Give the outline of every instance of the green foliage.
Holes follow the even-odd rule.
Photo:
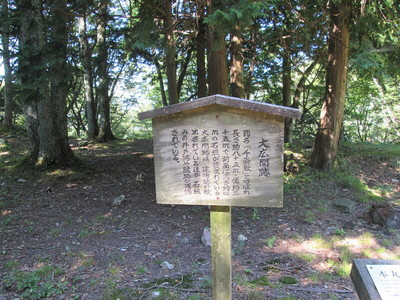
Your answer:
[[[263,286],[269,286],[270,284],[270,282],[268,278],[264,275],[264,276],[259,277],[250,281],[249,282],[249,283],[258,285]]]
[[[58,278],[64,272],[61,268],[47,265],[30,272],[23,272],[15,270],[3,278],[4,285],[8,289],[18,293],[23,299],[34,299],[54,297],[61,295],[68,289],[68,282]]]
[[[307,223],[311,224],[315,223],[316,220],[316,216],[314,211],[308,210],[306,211],[305,212],[304,217],[304,221]]]
[[[264,240],[268,248],[273,248],[274,244],[275,244],[276,238],[277,237],[273,236],[268,238],[267,238]]]
[[[106,285],[103,295],[103,299],[106,300],[118,300],[126,299],[126,300],[138,297],[140,294],[139,292],[133,289],[128,287],[126,288],[120,288],[118,285],[118,279],[114,277],[107,278]]]
[[[298,282],[296,278],[289,276],[284,276],[280,278],[279,277],[279,282],[283,284],[297,284]]]
[[[252,24],[257,17],[265,16],[265,13],[262,12],[271,7],[277,1],[268,1],[258,2],[247,0],[242,1],[228,1],[227,5],[222,9],[218,9],[212,14],[205,18],[205,22],[211,25],[221,27],[226,31],[227,31],[237,26],[244,28]]]

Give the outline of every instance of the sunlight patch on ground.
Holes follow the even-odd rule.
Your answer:
[[[313,270],[320,272],[328,270],[334,270],[340,276],[347,276],[351,267],[351,260],[357,258],[380,259],[399,259],[400,246],[390,248],[382,246],[372,234],[364,233],[358,236],[347,236],[345,237],[333,236],[329,238],[324,238],[318,235],[307,240],[302,241],[298,241],[291,239],[285,240],[281,240],[273,247],[274,252],[283,253],[288,253],[309,264]],[[266,251],[270,250],[265,247]]]

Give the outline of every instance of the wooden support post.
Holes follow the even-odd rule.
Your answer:
[[[213,282],[213,300],[232,300],[232,282],[231,259],[231,206],[211,206],[210,215],[211,239],[212,272]]]

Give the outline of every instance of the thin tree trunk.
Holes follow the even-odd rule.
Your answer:
[[[81,56],[83,71],[83,76],[86,105],[87,132],[87,138],[93,141],[98,133],[97,115],[96,110],[96,105],[93,88],[93,79],[92,50],[89,45],[87,35],[86,16],[81,16],[78,21],[79,33],[79,40],[81,48]]]
[[[219,94],[225,95],[229,95],[229,88],[228,71],[226,58],[226,54],[225,33],[220,27],[216,26],[208,26],[208,40],[209,44],[208,51],[208,55],[209,59],[208,64],[208,75],[209,91],[210,95]],[[212,13],[223,6],[223,0],[208,0],[207,3],[209,8],[209,12]]]
[[[168,88],[169,102],[170,105],[179,103],[178,89],[177,86],[175,50],[174,27],[173,21],[171,1],[169,0],[164,0],[165,17],[164,22],[165,37],[166,49],[166,68]]]
[[[349,49],[349,30],[348,25],[350,9],[345,1],[337,5],[335,1],[328,1],[331,17],[331,31],[328,44],[328,60],[324,101],[321,112],[320,120],[313,150],[310,159],[310,164],[313,168],[322,169],[328,169],[333,167],[337,152],[342,124],[343,118],[347,76],[347,72]]]
[[[164,107],[169,105],[168,104],[167,99],[164,86],[163,78],[161,70],[161,67],[157,59],[155,58],[153,58],[153,61],[156,67],[158,79],[159,81],[160,90],[162,99],[162,103]]]
[[[186,57],[182,65],[179,75],[177,83],[177,87],[178,95],[182,94],[181,93],[182,88],[184,79],[186,75],[188,66],[190,62],[192,55],[193,49],[191,48],[189,48],[187,52]]]
[[[309,65],[302,75],[295,88],[294,93],[293,100],[291,106],[291,107],[295,108],[299,108],[300,106],[301,95],[305,87],[305,83],[309,75],[310,75],[312,71],[319,62],[320,60],[320,56],[315,59],[311,65]],[[293,134],[292,134],[295,124],[296,120],[292,118],[287,118],[289,119],[285,122],[285,126],[287,126],[287,137],[288,137],[286,141],[284,142],[287,142],[291,143],[292,141]],[[305,111],[303,114],[304,115]]]
[[[197,67],[196,71],[197,79],[197,95],[199,98],[207,96],[207,88],[206,65],[205,53],[206,45],[206,26],[204,23],[205,1],[197,1],[197,7],[196,11],[197,15],[197,24],[196,47],[196,61]]]
[[[242,46],[243,41],[241,33],[241,29],[239,26],[235,26],[231,33],[231,54],[230,75],[230,79],[231,95],[235,97],[242,98],[246,97],[245,93],[245,89],[243,81],[244,61]]]
[[[255,38],[255,33],[257,29],[258,24],[256,24],[252,26],[251,33],[251,40],[250,47],[248,51],[248,54],[249,52],[251,58],[248,72],[245,81],[245,89],[246,99],[250,99],[251,94],[252,90],[252,85],[253,73],[255,68],[256,56],[257,54],[255,44],[256,43]]]
[[[9,22],[10,20],[9,15],[8,0],[2,0],[2,7],[1,11],[4,17],[3,22],[4,28],[2,34],[2,42],[3,52],[2,54],[4,70],[4,102],[5,110],[3,123],[6,128],[11,128],[13,121],[13,104],[12,79],[12,73],[10,61],[11,60],[11,56],[9,48],[9,29],[10,27]]]
[[[104,142],[115,139],[111,129],[110,110],[109,82],[108,71],[108,55],[106,37],[106,30],[108,19],[108,8],[109,0],[107,0],[102,2],[99,13],[99,20],[97,28],[98,57],[99,65],[98,64],[99,79],[98,94],[99,102],[100,116],[99,133],[96,139],[99,142]]]
[[[288,49],[284,49],[283,58],[283,62],[282,69],[283,67],[282,84],[282,100],[283,106],[291,107],[291,58]],[[291,118],[285,118],[284,135],[284,142],[286,143],[291,141],[291,131],[290,122]]]

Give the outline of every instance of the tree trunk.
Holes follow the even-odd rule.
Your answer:
[[[231,33],[231,54],[230,75],[230,79],[231,95],[235,97],[242,98],[246,97],[245,93],[245,89],[243,81],[243,75],[244,67],[243,63],[244,59],[242,48],[242,40],[241,29],[239,26],[235,26]]]
[[[44,65],[43,56],[43,42],[44,44],[43,32],[42,9],[40,0],[19,0],[17,3],[17,11],[20,17],[21,25],[19,39],[18,66],[18,74],[21,85],[21,96],[24,106],[24,111],[27,128],[27,133],[29,141],[29,151],[28,156],[29,160],[35,163],[39,153],[40,140],[39,135],[39,121],[37,104],[42,98],[46,96],[46,86]]]
[[[83,72],[83,76],[86,104],[87,133],[87,138],[93,141],[98,133],[98,129],[96,107],[96,103],[94,95],[93,86],[93,79],[92,50],[89,45],[88,41],[86,23],[86,16],[81,16],[78,21],[79,33],[79,40],[81,48],[81,57]]]
[[[12,128],[13,112],[13,104],[12,79],[12,74],[10,61],[11,57],[9,47],[9,33],[10,23],[8,4],[8,0],[2,0],[2,7],[1,12],[3,15],[3,23],[2,42],[2,46],[3,50],[2,54],[4,70],[4,110],[5,110],[3,123],[6,128]]]
[[[229,85],[227,67],[226,54],[225,33],[220,27],[216,26],[208,26],[208,40],[209,44],[208,49],[208,75],[209,91],[210,95],[219,94],[225,95],[229,95]],[[222,8],[224,0],[208,0],[207,3],[209,10],[210,14],[216,10]]]
[[[108,20],[108,7],[109,1],[107,0],[102,2],[99,13],[99,17],[97,29],[98,57],[98,73],[99,81],[98,92],[100,120],[99,129],[99,133],[96,139],[99,142],[104,142],[115,139],[111,129],[110,110],[109,84],[108,69],[108,55],[106,37],[106,28]]]
[[[178,96],[180,96],[181,93],[184,80],[185,77],[187,72],[187,69],[191,60],[193,49],[191,46],[187,51],[185,59],[181,66],[181,67],[178,78],[177,85]]]
[[[252,90],[252,84],[253,74],[255,67],[256,57],[257,53],[256,48],[256,44],[255,37],[256,33],[255,33],[258,29],[258,24],[254,24],[251,29],[251,41],[249,46],[248,53],[249,53],[251,58],[248,72],[246,77],[245,84],[245,97],[246,99],[250,99],[251,94]]]
[[[319,125],[314,145],[313,151],[310,158],[310,164],[313,168],[322,169],[328,169],[333,167],[337,152],[343,118],[346,88],[349,47],[349,30],[348,25],[350,9],[347,3],[343,2],[339,4],[332,0],[328,2],[331,16],[331,30],[328,45],[328,60],[324,100],[321,112]]]
[[[165,17],[164,20],[165,40],[166,46],[166,68],[168,88],[169,101],[169,105],[176,104],[179,102],[178,90],[177,86],[176,65],[175,50],[174,27],[173,21],[171,1],[169,0],[164,0]]]
[[[67,131],[66,100],[68,92],[68,69],[66,65],[68,36],[66,12],[66,0],[59,0],[53,1],[48,16],[50,21],[49,30],[50,35],[46,38],[47,43],[45,44],[41,2],[37,0],[28,1],[22,0],[19,4],[19,11],[22,17],[21,22],[20,52],[19,61],[23,100],[26,104],[24,109],[28,128],[28,134],[31,144],[30,158],[35,165],[43,167],[54,166],[68,166],[76,160],[69,146]]]
[[[291,106],[293,108],[299,108],[300,104],[300,98],[303,91],[305,87],[306,80],[320,60],[320,56],[318,56],[313,62],[311,65],[309,65],[302,75],[296,86],[294,91],[293,100]],[[287,126],[287,140],[284,141],[291,143],[293,134],[292,136],[293,129],[295,125],[296,120],[293,118],[288,118],[285,122],[285,126]]]
[[[167,98],[166,95],[165,91],[163,78],[161,68],[161,66],[157,59],[154,56],[153,61],[156,67],[158,80],[159,82],[160,90],[162,101],[163,107],[168,106]]]
[[[51,50],[49,55],[50,59],[49,65],[50,91],[50,97],[46,104],[46,110],[50,110],[49,122],[52,122],[52,132],[43,131],[45,135],[41,136],[41,149],[39,152],[39,163],[43,158],[50,157],[52,158],[43,160],[45,165],[54,164],[58,166],[66,166],[71,164],[76,160],[69,145],[67,121],[67,99],[69,90],[68,87],[69,75],[67,64],[68,28],[67,29],[68,19],[66,12],[67,8],[67,0],[53,0],[51,6],[52,16],[52,33],[50,45]],[[48,144],[53,146],[50,148],[44,148]],[[47,127],[45,123],[39,127]]]
[[[201,2],[197,6],[196,12],[197,16],[197,21],[196,50],[196,61],[197,67],[196,71],[197,79],[197,95],[199,98],[207,96],[207,88],[206,65],[205,55],[206,43],[206,26],[204,23],[205,1],[198,1]]]
[[[291,58],[288,49],[284,49],[283,57],[282,70],[283,68],[282,81],[282,102],[283,106],[291,107]],[[291,118],[285,118],[284,135],[284,142],[287,143],[291,141],[290,122]]]

